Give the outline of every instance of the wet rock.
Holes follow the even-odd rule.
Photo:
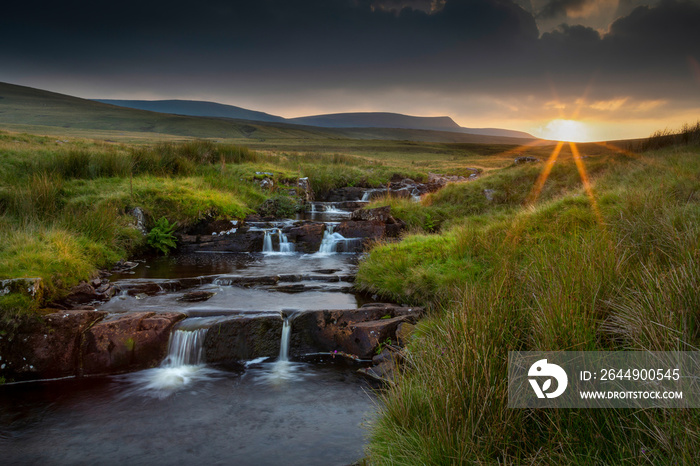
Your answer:
[[[83,281],[71,289],[68,295],[59,303],[67,307],[76,309],[83,305],[91,303],[102,302],[108,300],[115,294],[115,290],[108,281],[103,285],[100,279],[92,280],[92,284]],[[93,285],[94,283],[98,284],[98,290]]]
[[[18,328],[8,332],[0,337],[0,374],[8,380],[19,380],[73,376],[78,374],[80,365],[81,345],[83,335],[91,326],[105,317],[107,313],[98,311],[73,310],[48,314],[40,318],[29,318],[21,322]]]
[[[395,338],[394,333],[399,323],[404,322],[414,322],[422,313],[422,309],[385,304],[350,310],[305,311],[295,315],[292,321],[292,335],[291,348],[292,354],[299,354],[316,352],[341,351],[357,355],[362,358],[371,358],[379,344],[389,339]]]
[[[525,163],[535,163],[540,162],[540,159],[530,156],[522,156],[514,159],[514,164],[517,165]]]
[[[358,201],[362,199],[366,188],[356,187],[343,187],[328,191],[327,193],[323,193],[317,196],[317,200],[327,202],[335,202]]]
[[[140,282],[134,281],[127,283],[120,284],[122,291],[126,291],[126,293],[130,296],[146,295],[151,296],[163,291],[163,288],[157,283],[149,281],[142,281]]]
[[[384,236],[385,230],[385,224],[380,222],[358,221],[344,221],[335,227],[335,231],[346,238],[380,238]]]
[[[173,325],[186,317],[183,313],[173,313],[137,312],[123,315],[97,323],[86,332],[84,345],[83,362],[83,374],[98,374],[123,372],[148,368],[157,366],[166,355],[169,338]]]
[[[383,362],[387,361],[391,361],[394,357],[394,352],[389,349],[388,347],[384,347],[380,353],[373,356],[372,361],[373,365],[377,365]]]
[[[203,291],[192,291],[194,292],[189,292],[178,298],[177,300],[183,302],[202,302],[208,300],[216,294],[215,292]]]
[[[363,221],[386,222],[391,217],[390,213],[391,209],[389,205],[381,207],[370,209],[358,209],[352,213],[351,220],[356,221]]]
[[[295,242],[297,251],[310,253],[318,251],[318,249],[322,241],[325,225],[322,223],[317,223],[304,223],[296,225],[284,231],[289,241]]]
[[[386,360],[376,365],[366,368],[357,369],[359,373],[369,378],[384,384],[393,384],[394,382],[397,366],[395,362],[391,360]]]
[[[279,315],[268,315],[270,316],[244,317],[233,317],[212,326],[207,333],[204,344],[206,362],[211,363],[221,363],[232,361],[254,359],[260,357],[273,357],[279,354],[282,326],[283,322]]]
[[[128,272],[139,265],[137,262],[125,261],[122,259],[117,262],[112,269],[110,273],[123,273]]]
[[[179,251],[187,253],[201,251],[244,252],[249,252],[262,251],[264,232],[255,230],[252,231],[246,228],[239,228],[235,233],[222,235],[178,235]]]

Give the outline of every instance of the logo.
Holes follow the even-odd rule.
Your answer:
[[[529,381],[538,398],[555,398],[561,395],[567,387],[568,379],[566,372],[559,366],[555,364],[551,364],[547,363],[547,359],[542,359],[535,362],[530,368],[528,372],[528,377],[548,377],[540,387],[536,379],[530,378]],[[552,393],[548,392],[552,384],[552,379],[556,379],[557,383],[556,389]]]

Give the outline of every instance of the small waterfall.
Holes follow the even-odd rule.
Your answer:
[[[204,364],[203,344],[208,328],[201,328],[194,330],[176,330],[171,334],[169,343],[168,354],[162,365],[164,367],[177,367],[185,365],[199,365]]]
[[[281,336],[280,351],[278,361],[283,361],[285,362],[289,360],[288,354],[290,341],[291,337],[291,320],[289,316],[285,316],[283,322],[282,332]]]
[[[280,253],[291,253],[295,252],[295,247],[294,243],[289,243],[287,236],[278,229],[279,242],[280,248]]]
[[[335,213],[337,214],[342,213],[346,213],[346,211],[343,211],[339,209],[334,205],[333,204],[329,204],[324,206],[324,212],[329,213]]]
[[[266,230],[264,234],[263,251],[261,252],[265,253],[269,253],[273,252],[272,239],[270,232],[270,231]]]
[[[341,234],[333,232],[333,225],[328,224],[323,236],[321,244],[318,253],[323,254],[331,254],[337,252],[337,244],[346,242],[346,238],[341,235]]]
[[[368,190],[364,192],[362,197],[361,200],[363,202],[369,202],[370,200],[371,194],[373,190]]]
[[[131,387],[123,392],[125,396],[132,393],[160,398],[165,398],[194,382],[208,380],[216,375],[216,371],[205,365],[204,348],[204,341],[208,328],[197,327],[186,330],[181,328],[187,324],[187,318],[179,327],[171,333],[169,343],[168,354],[159,367],[142,371],[126,376],[131,383]]]
[[[311,214],[316,213],[315,206],[314,202],[310,203],[311,209]]]
[[[281,229],[276,229],[276,234],[278,235],[279,243],[279,253],[292,253],[295,251],[295,247],[294,243],[290,243],[286,235],[282,233]],[[269,230],[265,230],[265,234],[263,244],[263,253],[266,254],[277,253],[274,249],[272,241],[272,237],[274,233]]]

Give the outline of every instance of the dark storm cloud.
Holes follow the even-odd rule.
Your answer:
[[[600,99],[626,93],[642,98],[670,98],[687,95],[687,81],[693,83],[687,62],[700,59],[700,8],[697,3],[664,1],[656,7],[640,7],[613,23],[605,36],[590,28],[566,25],[540,36],[534,16],[509,0],[450,0],[443,2],[412,0],[279,0],[182,2],[177,0],[149,2],[89,3],[72,1],[37,5],[30,2],[7,4],[0,20],[0,80],[12,78],[19,83],[23,75],[71,76],[99,81],[126,89],[148,86],[173,92],[198,86],[222,92],[237,88],[252,93],[287,93],[337,88],[354,92],[375,91],[399,87],[439,93],[464,92],[498,95],[546,95],[552,82],[561,97],[579,95],[590,82],[605,84],[595,88]],[[556,0],[547,7],[576,8],[576,0]]]

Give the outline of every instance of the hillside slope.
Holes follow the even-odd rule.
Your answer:
[[[324,140],[355,139],[411,140],[416,141],[497,144],[522,144],[532,140],[466,134],[444,131],[380,128],[324,128],[294,124],[231,119],[227,118],[203,117],[175,115],[121,107],[33,88],[0,82],[0,125],[22,125],[71,129],[104,130],[164,134],[196,138],[220,138],[244,140],[248,139],[261,140],[320,139]]]

